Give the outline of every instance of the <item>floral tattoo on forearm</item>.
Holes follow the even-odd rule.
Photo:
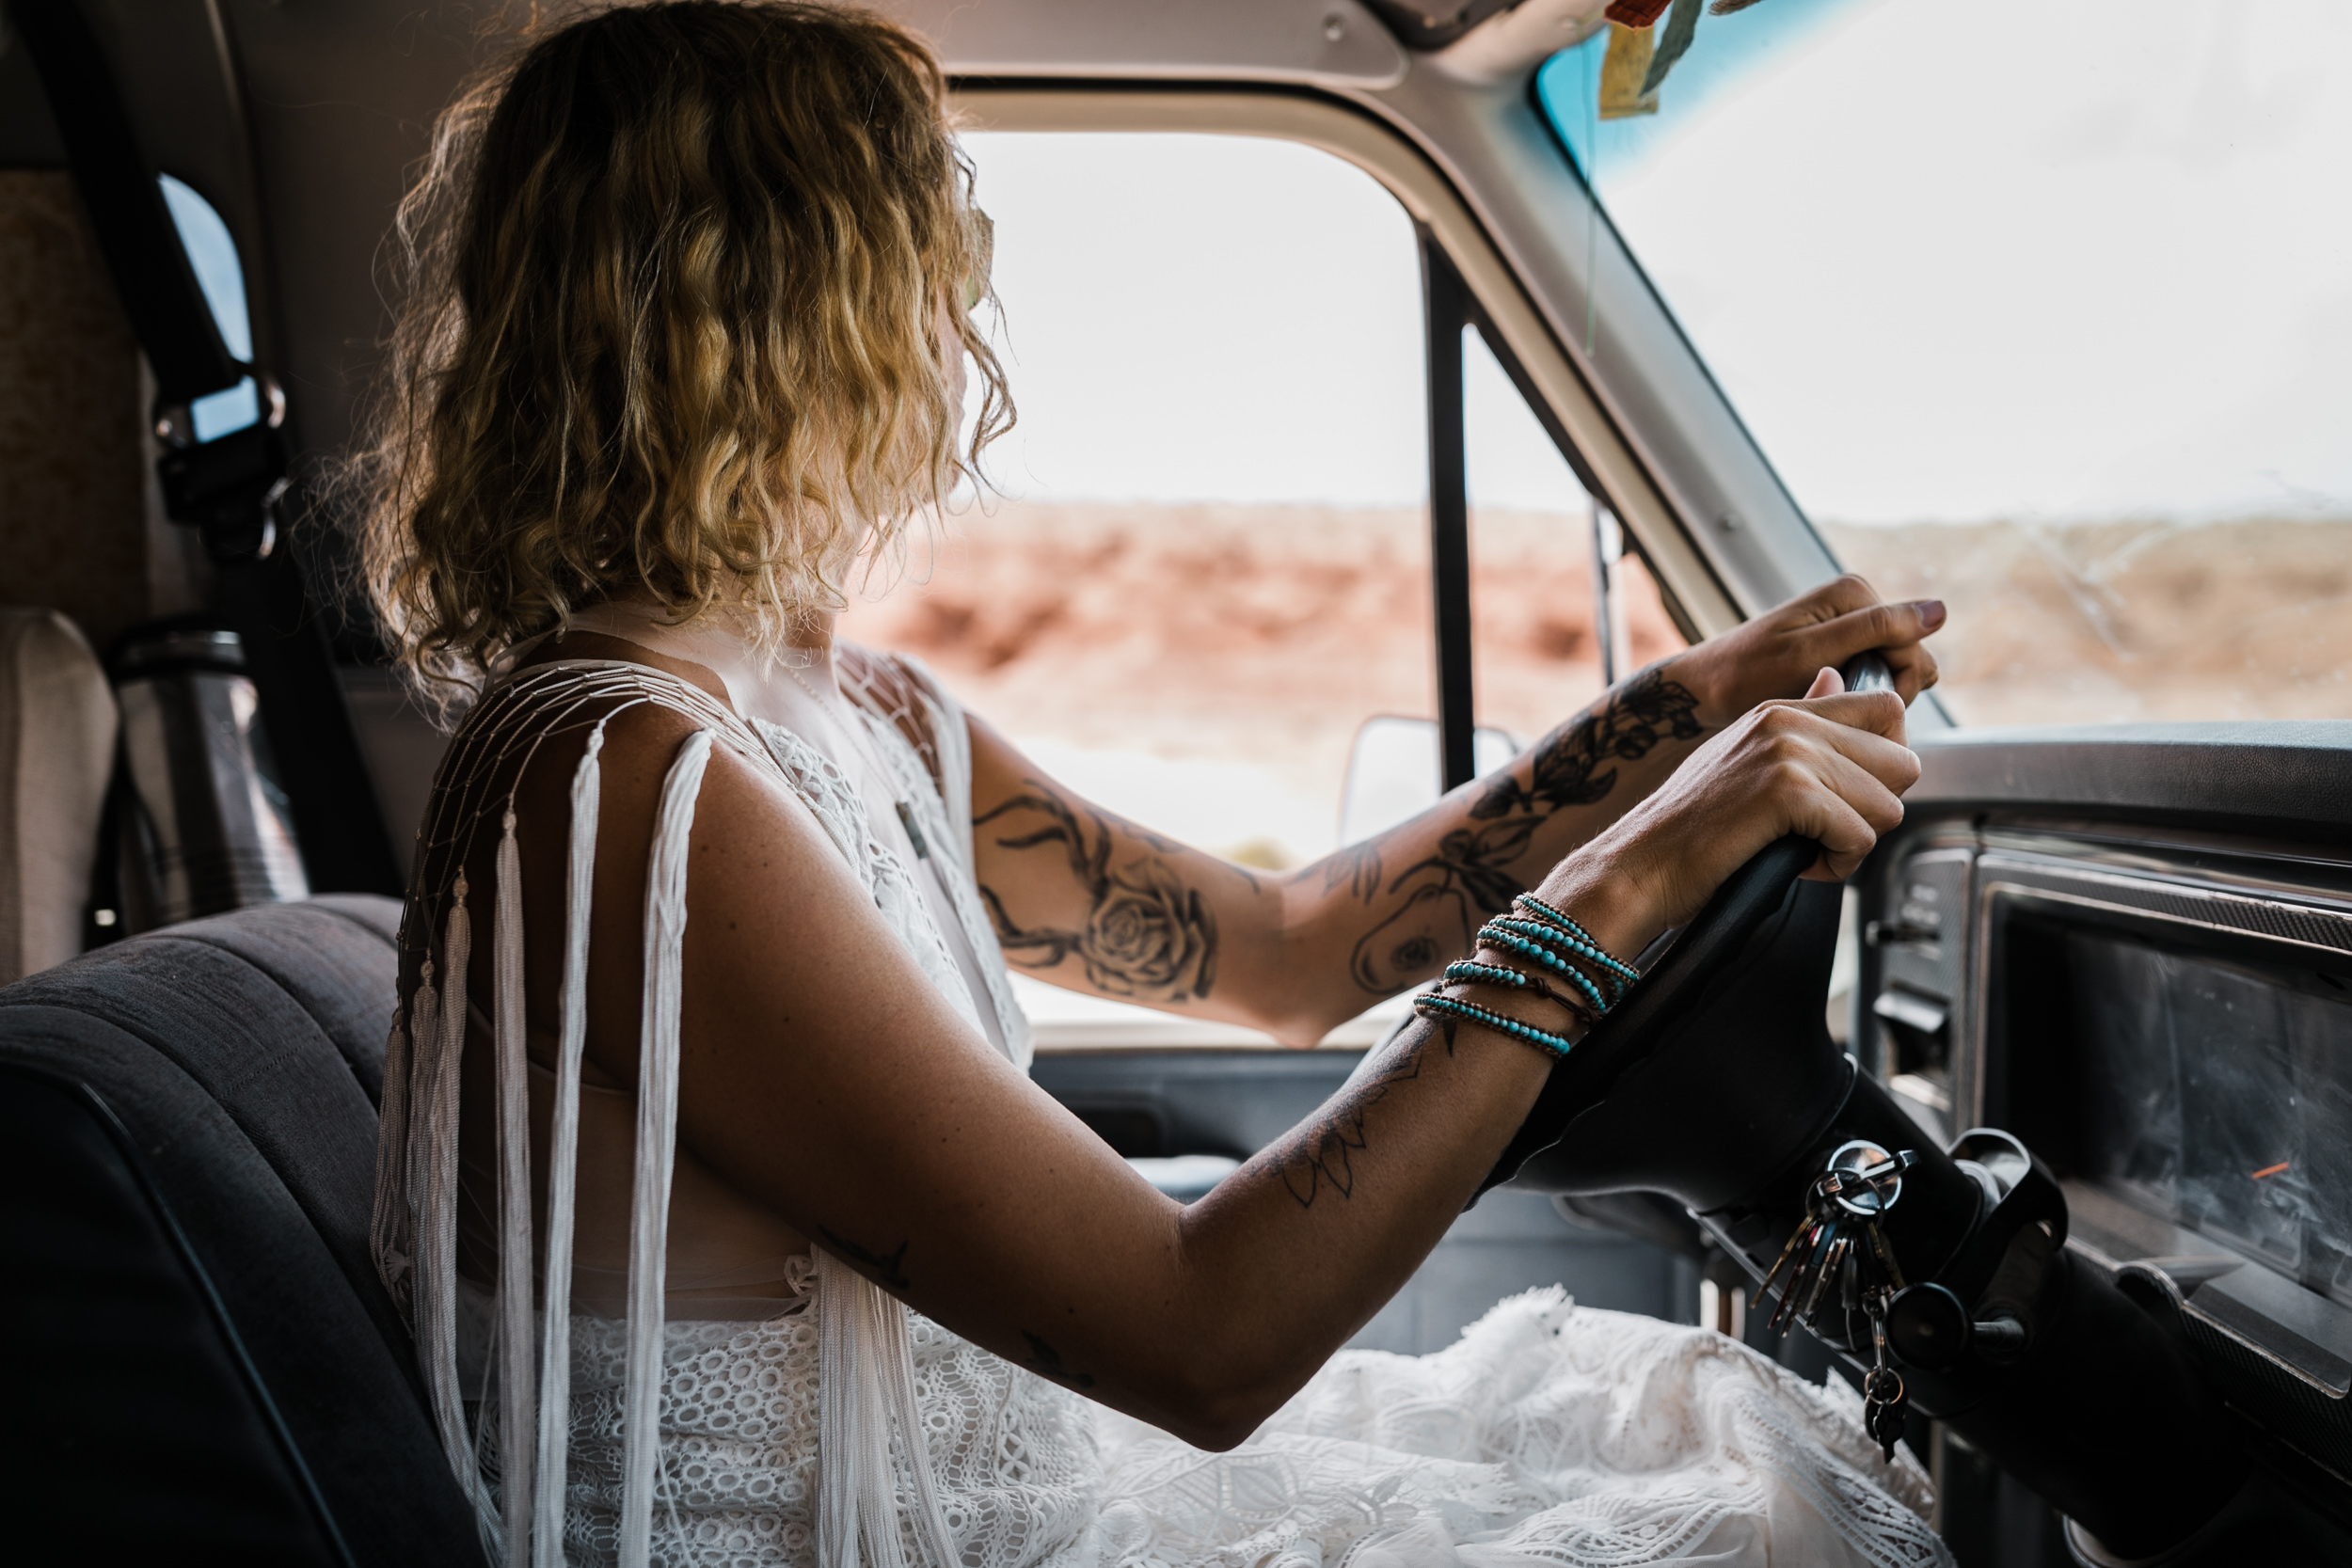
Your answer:
[[[1695,695],[1665,675],[1663,666],[1640,673],[1583,714],[1555,729],[1536,746],[1526,784],[1516,768],[1491,779],[1469,811],[1475,826],[1448,832],[1431,853],[1384,881],[1377,840],[1352,847],[1325,865],[1327,888],[1346,881],[1364,903],[1404,893],[1404,903],[1358,940],[1349,971],[1359,989],[1380,997],[1404,990],[1451,957],[1466,955],[1479,923],[1506,910],[1525,888],[1513,872],[1539,827],[1559,809],[1596,804],[1611,794],[1620,776],[1615,763],[1640,761],[1664,740],[1691,740],[1701,735]]]
[[[976,831],[1014,818],[1010,826],[1039,825],[995,839],[996,847],[1016,851],[1057,844],[1067,857],[1071,875],[1086,892],[1089,905],[1084,926],[1075,930],[1048,926],[1025,927],[1011,917],[997,891],[984,884],[979,887],[1007,960],[1028,969],[1053,969],[1075,956],[1089,986],[1109,995],[1182,1002],[1209,996],[1216,975],[1217,934],[1214,913],[1196,888],[1186,885],[1166,857],[1182,847],[1127,824],[1117,830],[1105,815],[1089,808],[1081,813],[1042,782],[1029,779],[1026,790],[975,818]],[[1116,841],[1123,835],[1151,850],[1115,866],[1111,863]]]
[[[1262,1158],[1273,1165],[1291,1196],[1303,1208],[1311,1208],[1319,1195],[1327,1189],[1343,1199],[1351,1196],[1358,1178],[1352,1157],[1368,1149],[1366,1120],[1369,1110],[1398,1085],[1419,1077],[1425,1050],[1433,1038],[1442,1037],[1448,1056],[1454,1053],[1455,1026],[1453,1022],[1415,1021],[1396,1047],[1393,1055],[1366,1080],[1345,1091],[1335,1106],[1270,1146]]]

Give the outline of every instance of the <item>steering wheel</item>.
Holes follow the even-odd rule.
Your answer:
[[[1537,1101],[1483,1186],[1581,1196],[1642,1190],[1663,1193],[1700,1213],[1733,1204],[1813,1148],[1848,1099],[1855,1069],[1827,1034],[1825,1012],[1843,892],[1838,884],[1800,880],[1820,853],[1818,843],[1794,834],[1771,844],[1726,881],[1612,1012],[1555,1066]],[[1894,690],[1892,675],[1878,654],[1864,654],[1843,672],[1848,690]]]

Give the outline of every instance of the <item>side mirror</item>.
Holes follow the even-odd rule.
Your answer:
[[[1341,798],[1339,841],[1343,845],[1361,841],[1402,822],[1436,804],[1443,793],[1439,730],[1436,721],[1379,714],[1364,721],[1353,739]],[[1480,726],[1474,733],[1473,758],[1476,772],[1482,776],[1505,765],[1525,749],[1525,743],[1505,730]]]

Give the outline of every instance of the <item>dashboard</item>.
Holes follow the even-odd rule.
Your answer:
[[[2339,825],[2284,819],[2250,775],[2233,792],[2219,753],[2187,759],[2190,792],[2225,797],[2189,811],[2165,779],[2181,756],[2136,770],[2057,736],[2005,755],[1975,736],[1948,747],[1922,744],[1929,772],[1905,829],[1884,846],[1859,880],[1860,965],[1853,1047],[1930,1135],[1946,1140],[1975,1125],[2013,1132],[2059,1176],[2071,1216],[2066,1245],[2157,1301],[2227,1404],[2279,1453],[2352,1499],[2352,852]],[[2287,818],[2352,808],[2340,782],[2323,798],[2297,787]],[[2341,742],[2332,768],[2352,755],[2352,725]]]

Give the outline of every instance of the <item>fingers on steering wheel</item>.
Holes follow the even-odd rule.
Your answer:
[[[1818,879],[1842,880],[1859,867],[1882,835],[1900,824],[1904,812],[1899,795],[1872,770],[1839,752],[1825,759],[1820,793],[1812,803],[1814,820],[1800,828],[1821,844],[1822,855],[1809,875]]]
[[[1788,830],[1815,838],[1823,847],[1822,857],[1806,875],[1814,879],[1842,879],[1862,863],[1881,834],[1899,825],[1904,816],[1899,795],[1916,780],[1920,764],[1900,739],[1903,712],[1899,699],[1885,691],[1822,696],[1801,705],[1786,705],[1760,719],[1786,768],[1785,778],[1797,786],[1797,798],[1789,801]]]
[[[1947,614],[1940,599],[1880,603],[1868,597],[1865,603],[1820,625],[1814,632],[1814,655],[1824,662],[1840,664],[1866,651],[1881,652],[1895,678],[1899,695],[1908,704],[1937,679],[1936,661],[1921,641],[1941,627]],[[1861,578],[1840,578],[1837,587]]]
[[[1866,699],[1869,705],[1854,717],[1864,721],[1836,722],[1827,731],[1829,746],[1843,758],[1865,771],[1881,786],[1899,796],[1916,782],[1921,768],[1917,756],[1903,741],[1903,714],[1898,698],[1887,692],[1854,694],[1858,708]],[[1823,715],[1843,720],[1845,715]]]
[[[1808,696],[1804,706],[1808,710],[1836,726],[1900,741],[1904,734],[1905,705],[1899,694],[1884,691],[1834,692],[1820,696]]]
[[[1814,596],[1821,607],[1830,612],[1825,622],[1842,618],[1853,612],[1865,610],[1878,603],[1878,596],[1868,581],[1858,574],[1849,572],[1815,591]]]
[[[1934,656],[1923,640],[1943,626],[1947,615],[1942,600],[1923,600],[1884,608],[1904,612],[1903,617],[1913,628],[1909,641],[1886,646],[1883,651],[1898,690],[1907,704],[1939,680],[1939,667]]]
[[[1922,692],[1934,686],[1941,676],[1935,657],[1923,645],[1905,649],[1889,651],[1884,656],[1899,696],[1908,705]]]
[[[1824,781],[1802,806],[1794,830],[1815,840],[1821,847],[1820,857],[1804,875],[1810,879],[1841,880],[1858,867],[1875,845],[1878,834],[1863,813]]]

